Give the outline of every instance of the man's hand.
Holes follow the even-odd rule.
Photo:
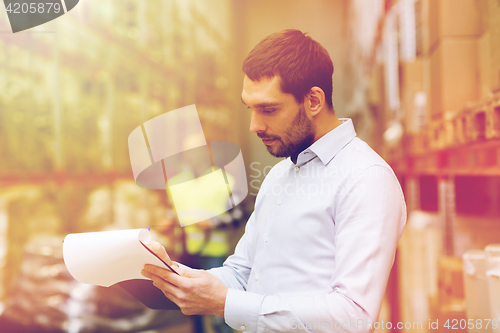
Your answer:
[[[178,267],[178,265],[171,260],[164,247],[159,243],[155,241],[151,241],[145,245],[161,259],[170,266],[172,267],[173,266]]]
[[[143,276],[151,279],[156,287],[163,291],[166,297],[171,300],[179,306],[183,314],[188,315],[215,315],[220,317],[224,317],[224,307],[228,288],[223,285],[221,281],[211,274],[203,270],[186,270],[176,267],[176,270],[181,276],[175,274],[168,270],[154,265],[147,264],[141,272]]]
[[[172,262],[165,249],[159,242],[152,241],[146,245],[166,263],[172,267],[180,276],[175,274],[168,270],[154,265],[145,265],[142,275],[152,280],[154,285],[160,289],[166,296],[180,307],[182,312],[187,315],[215,315],[220,317],[224,317],[224,308],[227,289],[220,280],[204,270],[186,270],[179,268],[177,264]]]

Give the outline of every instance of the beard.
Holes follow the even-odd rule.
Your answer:
[[[303,105],[301,105],[298,113],[295,117],[283,136],[268,136],[264,133],[259,133],[258,136],[262,139],[275,139],[279,145],[273,150],[272,145],[266,146],[270,154],[276,157],[291,157],[294,161],[298,155],[298,154],[310,146],[314,141],[316,130],[316,126],[311,120],[307,118]]]

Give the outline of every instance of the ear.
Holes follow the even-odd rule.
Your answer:
[[[306,98],[307,104],[306,104],[310,112],[313,117],[317,115],[323,108],[326,102],[325,100],[325,96],[324,92],[321,88],[314,86],[307,95]]]

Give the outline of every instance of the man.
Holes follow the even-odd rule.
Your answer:
[[[327,52],[321,45],[298,30],[286,30],[268,36],[250,52],[243,64],[244,78],[242,100],[251,112],[250,130],[259,136],[271,154],[278,157],[290,157],[277,164],[266,177],[256,198],[255,209],[237,246],[234,254],[227,259],[222,267],[207,272],[178,267],[180,277],[159,267],[146,265],[143,273],[187,314],[211,314],[224,317],[227,324],[237,330],[252,332],[326,331],[350,331],[363,332],[372,331],[377,320],[399,237],[406,221],[406,209],[400,185],[389,165],[365,143],[357,137],[350,119],[337,119],[332,102],[332,83],[333,65]],[[168,255],[157,243],[153,249],[169,262]]]

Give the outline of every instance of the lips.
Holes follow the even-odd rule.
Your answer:
[[[279,139],[279,137],[269,136],[268,136],[263,133],[257,133],[258,137],[261,138],[262,142],[267,146],[270,145]]]
[[[264,139],[263,137],[262,141],[265,145],[269,145],[273,143],[273,142],[277,140],[275,139]]]

